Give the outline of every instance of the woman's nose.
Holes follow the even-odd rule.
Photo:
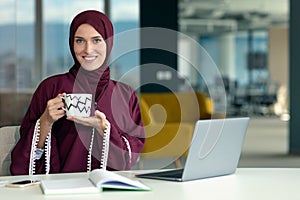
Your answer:
[[[89,42],[87,42],[85,46],[85,50],[87,54],[88,53],[92,52],[93,48],[93,45]]]

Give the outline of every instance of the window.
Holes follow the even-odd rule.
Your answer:
[[[134,89],[138,89],[140,82],[140,72],[138,67],[140,63],[139,59],[140,55],[139,52],[139,48],[137,49],[135,48],[140,46],[139,31],[137,28],[139,28],[139,0],[111,0],[111,15],[110,17],[114,25],[115,37],[114,36],[115,41],[114,48],[112,52],[110,70],[111,68],[111,76],[113,79],[121,81],[126,83],[133,87]],[[121,52],[125,54],[118,53],[120,49],[126,49]]]
[[[34,65],[34,24],[35,20],[34,13],[34,0],[29,0],[25,1],[19,0],[12,1],[8,0],[2,0],[0,3],[0,43],[1,41],[0,50],[0,92],[18,91],[22,91],[27,89],[33,87],[31,79],[33,75],[32,68]]]

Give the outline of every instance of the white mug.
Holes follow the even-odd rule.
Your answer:
[[[82,93],[75,93],[71,94],[66,94],[61,98],[63,98],[65,103],[65,107],[63,108],[66,112],[66,115],[69,116],[85,117],[89,117],[91,113],[91,110],[92,94]]]

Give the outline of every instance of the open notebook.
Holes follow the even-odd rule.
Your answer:
[[[185,165],[183,169],[175,169],[163,171],[139,174],[136,175],[136,177],[178,181],[186,181],[231,174],[234,173],[237,167],[248,126],[249,120],[248,116],[242,118],[230,118],[206,120],[197,120],[195,127],[193,137],[188,154]]]
[[[41,189],[45,195],[58,195],[65,194],[63,195],[70,194],[72,195],[77,194],[81,194],[98,193],[105,190],[124,191],[124,190],[139,191],[147,191],[151,190],[150,188],[139,181],[118,174],[114,172],[101,169],[95,169],[88,173],[88,177],[76,178],[55,179],[51,179],[41,180]]]

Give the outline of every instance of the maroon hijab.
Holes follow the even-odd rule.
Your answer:
[[[80,13],[74,18],[72,22],[70,27],[69,44],[71,53],[75,64],[70,70],[70,73],[76,77],[76,79],[73,90],[74,93],[89,93],[93,94],[94,100],[97,101],[99,100],[109,81],[110,77],[110,70],[107,65],[112,48],[113,42],[113,27],[111,22],[106,15],[98,11],[94,10],[89,10]],[[81,24],[88,24],[92,26],[97,32],[101,34],[104,39],[106,43],[107,48],[106,57],[104,63],[97,69],[92,71],[88,71],[82,68],[76,58],[74,50],[74,35],[78,28]]]

